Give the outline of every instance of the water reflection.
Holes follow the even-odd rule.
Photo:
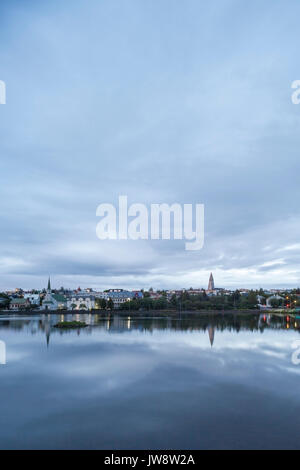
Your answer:
[[[43,314],[29,317],[21,314],[16,314],[8,316],[0,315],[0,332],[5,329],[25,331],[29,332],[33,335],[44,331],[47,346],[49,346],[51,334],[65,335],[70,334],[70,330],[64,329],[59,330],[53,327],[59,322],[72,321],[74,320],[84,322],[89,326],[84,329],[77,329],[77,335],[83,334],[90,335],[95,327],[110,333],[120,333],[132,330],[136,330],[144,333],[152,333],[158,330],[183,331],[195,332],[200,331],[205,332],[207,331],[210,344],[212,348],[215,340],[215,335],[219,332],[229,331],[236,332],[245,331],[258,332],[262,333],[266,330],[274,329],[281,330],[295,330],[300,333],[300,317],[280,314],[242,315],[229,314],[223,315],[206,315],[202,314],[198,317],[186,315],[184,318],[170,317],[146,317],[138,316],[134,317],[114,314],[110,315],[68,313],[66,314]]]
[[[161,318],[137,316],[74,314],[59,315],[46,314],[34,316],[0,316],[0,338],[7,344],[7,364],[0,367],[0,448],[133,449],[286,448],[297,448],[300,428],[300,367],[291,363],[291,345],[299,336],[299,321],[296,317],[275,315],[209,315]],[[90,326],[80,330],[59,330],[53,327],[56,322],[71,320],[84,321]]]

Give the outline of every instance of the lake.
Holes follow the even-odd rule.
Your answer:
[[[0,315],[0,340],[6,345],[6,363],[0,366],[0,449],[246,449],[299,448],[300,416],[300,366],[292,358],[294,341],[300,341],[300,320],[288,316],[240,315],[216,315],[182,316],[182,318],[132,317],[89,315],[40,315],[30,316],[13,314],[8,316]],[[84,320],[90,325],[85,329],[61,331],[53,327],[59,320]]]

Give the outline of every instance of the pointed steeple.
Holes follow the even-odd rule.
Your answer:
[[[50,277],[49,275],[47,290],[49,292],[51,292],[51,286]]]
[[[210,291],[214,290],[214,279],[212,274],[211,272],[209,279],[208,290]]]

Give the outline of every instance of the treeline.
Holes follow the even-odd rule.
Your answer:
[[[0,293],[0,309],[7,309],[9,305],[10,301],[10,300],[7,294],[5,293]]]
[[[95,307],[96,309],[107,310],[105,309],[111,310],[115,307],[114,306],[112,299],[109,299],[107,300],[103,298],[96,298],[95,301]]]
[[[208,296],[205,291],[201,294],[197,295],[191,295],[187,292],[183,292],[179,297],[174,294],[168,301],[166,293],[162,292],[160,299],[153,299],[147,295],[142,299],[134,299],[121,305],[119,309],[126,310],[155,310],[174,309],[180,311],[209,310],[216,310],[251,309],[256,309],[258,303],[257,299],[258,291],[250,291],[248,295],[241,295],[239,291],[237,291],[230,295],[226,295]]]

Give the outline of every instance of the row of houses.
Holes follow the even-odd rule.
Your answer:
[[[122,289],[111,289],[104,292],[96,292],[91,289],[86,289],[82,291],[79,286],[75,291],[67,290],[62,288],[58,291],[52,292],[50,278],[49,278],[47,288],[40,293],[31,293],[23,292],[22,289],[16,289],[14,293],[7,293],[10,298],[10,304],[9,308],[12,310],[18,310],[30,308],[35,308],[41,310],[92,310],[98,307],[100,298],[107,301],[112,301],[114,309],[118,309],[123,304],[136,298],[142,298],[144,295],[143,291],[130,291]],[[185,293],[191,296],[197,296],[205,294],[208,296],[230,295],[235,291],[227,289],[216,288],[214,282],[213,274],[211,272],[207,289],[183,289],[175,290],[155,291],[151,288],[145,295],[153,300],[157,300],[164,296],[169,302],[174,296],[178,298]],[[272,289],[272,290],[263,292],[264,296],[257,295],[258,306],[263,309],[270,307],[273,300],[283,299],[279,295],[280,291]],[[241,296],[249,296],[250,290],[248,289],[238,289]]]
[[[40,310],[47,310],[51,311],[62,310],[92,310],[96,308],[99,300],[104,298],[107,303],[110,299],[113,303],[114,309],[118,309],[124,303],[134,299],[135,298],[142,298],[144,294],[140,291],[129,291],[121,289],[113,289],[103,292],[81,291],[79,288],[76,292],[62,293],[53,293],[51,287],[50,279],[49,278],[47,289],[45,294],[42,298],[39,294],[24,293],[22,297],[12,298],[10,302],[9,309],[17,311],[33,307]]]

